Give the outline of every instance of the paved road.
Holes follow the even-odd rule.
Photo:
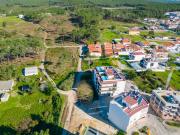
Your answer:
[[[179,135],[180,131],[179,133],[180,130],[178,129],[168,128],[163,125],[162,121],[160,121],[159,117],[156,116],[151,114],[150,115],[149,113],[147,117],[142,119],[138,121],[128,130],[127,135],[132,135],[132,132],[137,131],[144,126],[148,126],[150,129],[150,131],[151,135]]]

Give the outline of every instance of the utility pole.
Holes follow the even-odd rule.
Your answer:
[[[175,68],[172,68],[168,76],[165,89],[166,91],[168,89],[171,79],[174,69]]]
[[[48,4],[50,8],[50,0],[48,0]]]

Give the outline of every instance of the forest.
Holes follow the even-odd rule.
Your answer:
[[[0,62],[4,60],[10,60],[21,57],[26,57],[36,55],[39,53],[41,48],[42,48],[42,44],[40,40],[36,38],[32,37],[29,38],[25,37],[23,38],[16,38],[12,39],[14,38],[8,39],[0,39]]]

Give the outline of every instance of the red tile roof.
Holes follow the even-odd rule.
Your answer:
[[[88,46],[89,52],[97,52],[102,53],[101,45],[99,44],[91,44],[89,45]]]
[[[141,104],[136,107],[131,109],[132,108],[126,108],[124,111],[130,116],[134,115],[136,113],[149,106],[148,103],[145,103]],[[142,101],[145,102],[147,101]]]
[[[112,43],[106,42],[104,44],[104,48],[107,49],[112,49],[113,46]]]
[[[127,38],[123,38],[122,41],[122,43],[131,43],[131,40]]]
[[[137,55],[146,55],[142,52],[135,52],[132,54]]]
[[[146,41],[143,42],[144,46],[149,46],[150,44],[150,42]]]
[[[133,97],[129,96],[128,96],[124,98],[124,101],[130,105],[134,105],[138,103],[137,102]]]
[[[161,44],[164,46],[167,47],[173,47],[175,44],[171,42],[165,42]]]
[[[115,44],[113,45],[114,49],[119,49],[119,50],[123,48],[124,48],[126,47],[122,44]]]

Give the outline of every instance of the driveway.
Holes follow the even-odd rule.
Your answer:
[[[150,130],[151,135],[178,135],[180,134],[180,130],[179,129],[169,128],[165,127],[163,124],[163,123],[160,118],[152,114],[148,114],[147,117],[142,119],[138,121],[128,130],[127,135],[131,135],[134,131],[137,131],[144,126],[147,126]]]

